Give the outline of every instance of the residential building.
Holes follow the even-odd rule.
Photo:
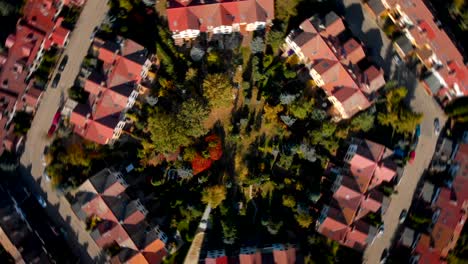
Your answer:
[[[90,94],[86,104],[76,104],[70,116],[70,121],[74,126],[74,132],[86,139],[101,144],[109,144],[119,138],[126,124],[125,113],[134,105],[135,101],[143,87],[142,81],[147,80],[148,72],[154,61],[154,57],[149,55],[147,50],[144,47],[133,41],[119,37],[116,41],[104,41],[100,39],[95,39],[91,49],[96,53],[98,58],[102,63],[102,67],[94,70],[84,81],[84,90]]]
[[[418,263],[444,263],[448,254],[455,246],[468,216],[468,193],[464,190],[468,184],[468,144],[462,142],[456,149],[456,153],[450,170],[452,178],[447,184],[447,187],[443,187],[436,193],[435,202],[435,211],[432,220],[433,224],[430,232],[421,236],[413,253],[413,260]]]
[[[28,0],[23,7],[23,17],[18,20],[15,33],[9,35],[5,42],[6,51],[0,55],[0,139],[2,143],[0,146],[0,154],[6,148],[10,150],[14,145],[16,137],[12,132],[12,121],[16,111],[20,110],[25,111],[34,112],[37,106],[43,90],[36,88],[32,75],[39,66],[44,52],[53,46],[62,47],[66,46],[70,31],[60,26],[64,18],[58,17],[64,3],[60,0]]]
[[[331,239],[336,241],[345,246],[353,248],[361,251],[365,249],[367,245],[371,243],[377,234],[377,227],[370,225],[365,222],[365,218],[369,213],[382,214],[386,211],[389,201],[381,192],[376,189],[382,182],[391,182],[396,175],[396,165],[392,160],[393,152],[384,146],[368,140],[353,140],[348,149],[344,158],[345,166],[342,168],[328,168],[337,172],[337,174],[331,190],[333,194],[330,204],[324,206],[318,219],[316,225],[317,231]]]
[[[96,225],[92,227],[91,234],[97,245],[104,249],[117,245],[118,251],[110,260],[110,263],[161,263],[168,252],[166,247],[168,238],[158,227],[154,227],[148,224],[145,219],[148,212],[139,200],[131,200],[125,192],[127,185],[121,173],[111,169],[105,169],[86,181],[78,188],[73,209],[80,218],[84,221],[95,221]]]
[[[53,263],[49,257],[47,252],[43,247],[41,243],[28,224],[10,195],[4,187],[0,185],[0,242],[7,252],[12,256],[16,263],[30,263],[34,264],[45,263]]]
[[[317,86],[321,87],[326,94],[333,107],[331,113],[335,118],[335,120],[348,119],[360,111],[367,109],[371,104],[378,90],[385,85],[383,71],[371,66],[364,70],[359,70],[358,63],[366,57],[364,47],[356,39],[352,38],[344,40],[341,35],[345,30],[345,26],[342,19],[332,11],[323,17],[313,17],[304,21],[300,26],[298,30],[294,30],[286,37],[284,49],[287,55],[296,54],[301,62],[308,67],[310,75]]]
[[[239,252],[239,255],[231,256],[227,256],[225,250],[209,250],[206,255],[205,262],[207,264],[225,264],[229,263],[252,264],[270,263],[283,264],[294,264],[299,262],[299,257],[296,256],[297,249],[293,245],[276,244],[272,244],[274,245],[269,245],[262,248],[252,247],[242,247]]]
[[[449,101],[456,97],[468,95],[468,68],[462,53],[450,38],[441,23],[432,13],[423,0],[386,0],[381,2],[389,11],[388,13],[390,18],[403,29],[405,36],[414,47],[414,53],[426,68],[428,73],[424,78],[424,83],[428,92],[439,97],[442,100]],[[402,50],[405,56],[409,48],[406,41]],[[399,47],[401,44],[397,41],[395,46]]]
[[[221,1],[222,0],[208,1],[178,0],[170,0],[166,11],[169,29],[173,32],[172,37],[177,40],[192,39],[200,35],[200,33],[221,34],[229,34],[233,32],[238,32],[243,33],[262,29],[272,24],[274,17],[274,0],[253,0]]]

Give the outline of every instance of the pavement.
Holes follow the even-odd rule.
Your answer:
[[[84,225],[73,212],[69,203],[66,198],[51,187],[50,183],[45,180],[42,176],[44,169],[41,158],[45,148],[50,142],[46,135],[55,114],[66,99],[68,88],[72,87],[80,69],[80,66],[91,44],[90,37],[95,27],[101,23],[105,16],[108,10],[107,1],[99,0],[87,0],[76,26],[70,37],[68,46],[64,50],[63,55],[68,55],[68,62],[61,75],[61,79],[58,84],[57,88],[54,89],[49,86],[43,95],[39,106],[27,135],[23,153],[20,160],[21,164],[20,172],[24,182],[34,195],[41,195],[47,199],[48,205],[46,211],[50,218],[54,219],[58,225],[64,228],[68,234],[68,241],[71,247],[84,263],[92,263],[101,262],[101,251],[89,234],[85,229]]]
[[[429,165],[431,159],[434,152],[438,137],[434,133],[434,119],[439,118],[442,128],[446,122],[446,118],[443,111],[433,97],[428,95],[425,90],[419,82],[412,68],[404,64],[397,64],[392,58],[396,53],[391,42],[379,28],[374,17],[366,9],[359,0],[336,0],[339,6],[352,33],[364,42],[373,61],[378,65],[383,68],[388,79],[396,80],[401,85],[408,87],[408,102],[413,111],[423,113],[424,116],[421,125],[421,135],[419,139],[419,143],[416,149],[416,156],[413,163],[406,166],[403,173],[401,180],[396,188],[397,193],[392,195],[390,204],[383,218],[384,228],[384,234],[375,238],[372,244],[369,245],[364,253],[363,262],[371,264],[379,263],[384,249],[389,248],[399,224],[399,217],[402,210],[410,207],[416,187],[424,171]]]

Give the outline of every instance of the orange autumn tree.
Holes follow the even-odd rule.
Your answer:
[[[208,144],[207,151],[209,153],[209,157],[205,157],[199,153],[196,153],[195,157],[191,160],[193,175],[200,173],[210,168],[213,162],[220,159],[222,155],[222,148],[221,139],[216,135],[210,135],[205,138],[205,142],[209,143]]]

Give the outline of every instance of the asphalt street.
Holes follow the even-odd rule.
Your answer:
[[[374,17],[365,9],[359,0],[337,0],[337,3],[342,6],[346,21],[353,34],[363,41],[366,46],[369,50],[373,61],[378,65],[383,68],[386,74],[389,78],[397,81],[399,85],[403,85],[407,87],[409,92],[408,101],[413,111],[421,113],[424,115],[421,125],[421,134],[418,145],[416,149],[416,156],[413,163],[406,166],[401,180],[396,188],[397,193],[392,195],[390,204],[383,218],[384,226],[385,229],[384,234],[375,238],[373,243],[369,245],[364,253],[363,261],[370,264],[379,263],[384,249],[389,248],[396,231],[399,224],[399,218],[401,211],[410,207],[416,187],[424,171],[428,166],[434,151],[438,137],[434,133],[434,119],[439,118],[441,126],[445,124],[446,118],[442,110],[435,100],[430,96],[426,92],[418,80],[413,70],[407,67],[404,63],[398,64],[392,59],[396,53],[391,42],[379,28]]]
[[[23,180],[34,195],[41,195],[47,200],[48,204],[46,211],[51,218],[56,220],[57,224],[63,228],[68,235],[67,241],[79,256],[82,263],[94,263],[99,262],[102,257],[101,251],[89,234],[85,229],[84,225],[73,212],[69,203],[66,198],[50,187],[52,186],[42,176],[44,169],[41,158],[45,148],[49,144],[49,140],[46,136],[54,115],[58,110],[62,103],[66,100],[68,88],[73,86],[75,79],[79,72],[81,64],[90,46],[90,37],[95,27],[100,25],[108,10],[107,1],[101,0],[87,0],[74,30],[71,34],[68,45],[64,50],[63,55],[68,55],[68,63],[61,74],[61,78],[56,89],[49,86],[43,95],[25,142],[24,151],[21,157],[21,175]]]

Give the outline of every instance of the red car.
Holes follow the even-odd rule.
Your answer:
[[[409,163],[412,164],[415,158],[416,154],[414,150],[410,152],[409,159]]]
[[[48,131],[48,137],[52,137],[55,132],[57,128],[61,118],[61,114],[58,110],[54,116],[51,126]]]
[[[54,116],[52,124],[54,125],[58,125],[59,122],[61,118],[61,114],[60,111],[57,111],[55,115]]]

